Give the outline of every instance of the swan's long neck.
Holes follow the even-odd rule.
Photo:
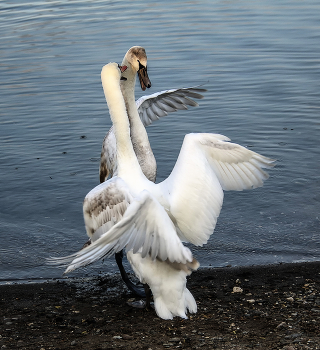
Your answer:
[[[146,130],[139,116],[136,105],[135,100],[135,88],[136,78],[137,72],[133,70],[131,65],[125,57],[123,60],[122,65],[126,65],[128,68],[125,74],[127,81],[121,81],[120,85],[125,102],[130,124],[130,129],[132,141],[134,142],[134,149],[135,147],[135,143],[143,147],[147,147],[151,149]]]
[[[142,173],[131,142],[130,133],[130,127],[125,105],[121,90],[119,77],[107,75],[103,69],[101,76],[103,88],[108,106],[111,119],[113,123],[115,136],[116,137],[117,147],[118,175],[123,178],[126,173],[127,174],[140,176]]]
[[[135,106],[135,90],[136,76],[136,72],[133,70],[131,65],[126,58],[125,56],[122,63],[122,65],[126,65],[128,67],[125,73],[127,80],[122,80],[120,83],[121,90],[124,97],[127,110],[129,118],[130,120],[130,115],[133,115],[136,110],[137,110]]]

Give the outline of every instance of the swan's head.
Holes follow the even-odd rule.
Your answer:
[[[109,63],[102,68],[101,75],[102,82],[109,80],[108,81],[114,80],[115,81],[120,81],[122,78],[121,74],[127,69],[127,66],[123,65],[124,66],[120,66],[119,64],[112,62],[113,63]]]
[[[146,89],[151,87],[151,83],[147,73],[147,56],[144,48],[139,46],[132,46],[127,52],[122,63],[123,64],[128,66],[134,74],[137,73],[138,75],[141,87],[141,88],[144,92]]]

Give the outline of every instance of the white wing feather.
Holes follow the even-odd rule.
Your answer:
[[[260,155],[239,145],[228,142],[228,138],[222,135],[214,134],[187,134],[185,138],[178,159],[170,176],[159,185],[167,195],[171,214],[177,227],[180,238],[196,245],[202,245],[206,243],[213,231],[223,203],[223,190],[243,190],[262,186],[268,175],[262,168],[268,168],[272,167],[273,160]]]
[[[133,199],[121,219],[107,231],[105,231],[105,225],[101,219],[106,215],[102,212],[93,218],[90,218],[90,224],[85,216],[86,227],[92,226],[94,220],[100,227],[93,233],[99,238],[90,245],[76,253],[66,257],[58,258],[52,258],[49,260],[51,264],[70,264],[65,273],[72,271],[78,267],[85,266],[105,257],[107,257],[125,248],[127,251],[131,250],[136,254],[142,247],[141,254],[142,258],[150,255],[153,260],[157,258],[163,261],[168,260],[171,262],[183,263],[192,262],[193,259],[191,251],[183,245],[176,233],[175,227],[164,209],[152,195],[145,190],[140,193],[139,197]],[[103,183],[90,192],[100,197]]]

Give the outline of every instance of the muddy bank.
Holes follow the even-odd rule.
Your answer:
[[[132,296],[125,287],[118,276],[98,276],[93,278],[19,285],[15,284],[0,286],[0,349],[96,349],[183,349],[280,349],[287,350],[310,349],[320,349],[320,261],[311,263],[283,264],[272,266],[262,266],[235,268],[202,269],[192,274],[188,281],[188,287],[196,299],[198,306],[198,313],[190,316],[188,320],[177,318],[171,321],[165,321],[158,318],[154,311],[147,311],[130,307],[127,302]]]

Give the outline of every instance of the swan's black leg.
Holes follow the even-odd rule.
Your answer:
[[[115,253],[115,258],[123,280],[129,289],[131,291],[135,294],[140,297],[145,297],[146,295],[144,288],[138,286],[132,282],[130,280],[124,268],[122,263],[123,255],[123,250],[119,251],[121,252]]]
[[[146,305],[145,307],[147,311],[151,310],[151,303],[150,305],[151,301],[152,293],[150,288],[148,284],[143,284],[144,290],[145,290],[146,300]]]

